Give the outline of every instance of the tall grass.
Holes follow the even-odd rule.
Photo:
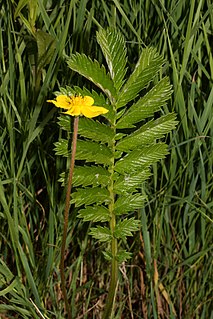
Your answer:
[[[213,19],[213,5],[210,0],[192,1],[181,0],[154,1],[112,1],[60,0],[56,2],[37,0],[37,7],[22,6],[25,1],[2,1],[0,12],[0,201],[0,246],[1,250],[0,269],[0,317],[5,318],[64,318],[59,281],[59,270],[64,194],[58,179],[66,163],[55,157],[53,150],[55,142],[62,133],[57,125],[57,113],[44,101],[61,85],[88,85],[67,68],[65,57],[76,51],[85,53],[101,61],[102,57],[95,38],[95,32],[99,26],[114,26],[122,31],[127,40],[129,59],[133,66],[142,47],[154,44],[167,61],[162,72],[170,76],[174,92],[168,108],[178,114],[180,124],[177,131],[169,136],[171,155],[159,165],[153,166],[153,177],[141,190],[148,195],[148,203],[138,215],[142,222],[141,233],[126,244],[135,255],[129,264],[123,264],[120,270],[120,287],[118,293],[116,318],[213,318],[212,303],[212,256],[213,166],[213,60],[212,53]],[[101,247],[94,246],[93,240],[88,235],[89,226],[77,219],[75,210],[69,221],[68,243],[72,243],[66,260],[67,275],[70,285],[69,295],[73,318],[100,318],[106,294],[105,287],[109,272],[101,253]],[[35,35],[36,29],[46,32],[53,41],[55,48],[49,61],[39,60]],[[162,112],[168,112],[165,107]]]

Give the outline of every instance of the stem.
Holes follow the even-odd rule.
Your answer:
[[[116,256],[113,256],[111,264],[111,277],[109,290],[108,295],[106,300],[106,304],[103,315],[103,319],[110,319],[112,314],[114,301],[116,293],[117,284],[118,280],[118,263],[116,259]],[[112,244],[112,252],[115,251],[117,252],[117,239],[113,239]]]
[[[62,241],[61,252],[60,268],[61,282],[61,287],[64,300],[65,304],[65,308],[68,314],[68,319],[72,318],[71,314],[71,310],[69,306],[66,288],[65,271],[64,263],[65,257],[65,253],[67,234],[68,222],[68,218],[70,205],[70,201],[72,185],[72,180],[75,161],[76,150],[77,142],[78,124],[79,118],[75,116],[74,121],[74,126],[72,144],[72,152],[70,166],[68,179],[66,197],[65,207],[64,214],[64,224]]]
[[[112,237],[111,248],[112,257],[111,266],[111,276],[109,290],[108,295],[106,300],[106,304],[103,315],[103,319],[110,319],[113,311],[113,306],[116,293],[118,278],[118,272],[117,251],[117,240],[114,236]],[[115,201],[114,194],[114,163],[115,165],[114,160],[115,157],[113,156],[111,166],[109,170],[111,174],[111,182],[108,188],[108,189],[110,193],[110,197],[111,201],[109,205],[109,211],[111,216],[110,223],[110,229],[112,234],[113,236],[114,232],[116,225],[116,216],[114,210],[114,205]],[[115,153],[115,140],[113,140],[111,145],[112,147],[113,154]]]

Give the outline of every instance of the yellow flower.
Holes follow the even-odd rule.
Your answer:
[[[98,116],[102,114],[106,114],[108,111],[107,109],[103,107],[93,106],[94,100],[92,97],[88,96],[80,97],[82,96],[74,96],[70,97],[65,95],[58,95],[55,100],[48,100],[47,102],[53,103],[56,107],[63,108],[67,110],[67,111],[63,113],[73,116],[75,116],[84,115],[85,117],[92,118]]]

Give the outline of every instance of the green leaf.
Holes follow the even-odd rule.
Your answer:
[[[120,249],[117,255],[116,254],[116,259],[118,262],[120,264],[125,261],[127,261],[127,260],[132,258],[132,253],[125,251],[127,250]],[[111,252],[107,250],[102,252],[104,253],[103,254],[105,258],[107,261],[111,261],[113,257]]]
[[[140,147],[144,145],[151,144],[157,139],[163,138],[162,137],[173,129],[174,129],[177,123],[176,119],[176,115],[174,113],[170,113],[166,115],[161,117],[154,121],[151,121],[144,125],[136,131],[119,141],[116,146],[116,149],[119,150],[128,152],[130,150]]]
[[[86,160],[86,162],[94,162],[98,164],[110,164],[111,162],[112,153],[108,147],[104,145],[96,143],[96,142],[77,140],[76,160]]]
[[[125,250],[119,250],[119,252],[116,256],[116,258],[119,264],[120,264],[125,261],[127,261],[127,260],[132,258],[132,253],[128,252]]]
[[[130,174],[120,175],[119,177],[114,184],[114,191],[116,194],[129,193],[133,192],[137,188],[141,187],[142,183],[143,182],[149,178],[151,174],[149,170],[147,169],[145,169],[140,172],[139,171],[136,175],[134,174]]]
[[[101,241],[102,242],[107,242],[111,241],[112,237],[111,231],[106,227],[96,226],[98,227],[92,227],[90,230],[89,234],[93,236],[93,238],[94,238]]]
[[[144,146],[143,148],[131,151],[131,152],[124,157],[117,161],[115,165],[115,170],[120,173],[122,174],[129,173],[133,173],[141,170],[148,167],[163,158],[168,154],[168,146],[164,143],[160,143],[148,146]]]
[[[98,62],[96,60],[92,61],[90,58],[83,54],[76,53],[76,54],[71,55],[67,62],[69,67],[73,70],[77,72],[91,81],[97,86],[109,97],[110,101],[114,101],[116,97],[116,90],[114,86],[113,82],[108,74],[106,74],[106,71],[104,65],[100,66]]]
[[[116,121],[123,117],[124,113],[125,115],[126,109],[127,108],[124,108],[122,109],[116,113]],[[117,125],[116,126],[117,128]]]
[[[77,191],[72,194],[72,198],[71,202],[72,204],[74,203],[76,208],[77,207],[84,205],[90,205],[96,203],[96,204],[109,203],[110,199],[109,195],[109,191],[107,189],[98,187],[92,187],[94,188],[77,189]]]
[[[70,153],[68,150],[68,140],[62,139],[61,138],[58,142],[54,143],[55,146],[54,150],[56,153],[56,155],[61,155],[65,157],[68,157]]]
[[[124,214],[130,211],[133,211],[142,207],[146,198],[146,197],[140,194],[125,194],[127,195],[119,196],[119,197],[115,203],[115,214],[118,215]]]
[[[101,185],[102,187],[106,187],[109,183],[109,179],[110,175],[108,171],[102,167],[98,166],[75,166],[73,176],[73,186],[76,187],[81,185],[81,186],[85,187],[90,185],[95,186]]]
[[[111,252],[107,250],[102,252],[104,256],[107,261],[111,261],[113,257]]]
[[[61,129],[65,130],[69,132],[71,132],[71,117],[69,115],[65,115],[63,114],[59,116],[58,119],[58,124],[61,128]]]
[[[52,35],[49,34],[41,30],[37,30],[35,34],[37,43],[38,51],[38,66],[37,64],[38,69],[42,69],[43,68],[48,64],[50,63],[56,48],[56,45],[55,40]]]
[[[137,123],[148,117],[149,117],[153,116],[154,112],[158,111],[161,107],[165,105],[165,103],[170,97],[172,92],[171,87],[169,83],[168,77],[165,77],[157,84],[144,96],[137,101],[137,103],[133,104],[117,123],[115,128],[130,128],[135,126],[133,124]]]
[[[126,48],[125,41],[121,33],[113,28],[109,28],[106,30],[102,29],[98,32],[97,33],[97,40],[101,48],[106,60],[109,70],[112,80],[113,78],[114,85],[117,91],[118,92],[123,84],[123,80],[126,73],[126,65],[127,61],[126,52]]]
[[[138,62],[133,72],[123,87],[119,95],[117,102],[117,109],[125,105],[132,100],[136,98],[138,94],[153,78],[156,75],[164,61],[162,57],[157,53],[156,49],[152,48],[144,48]]]
[[[134,216],[133,218],[128,218],[130,219],[125,218],[124,220],[118,222],[115,228],[113,235],[117,238],[120,239],[118,238],[124,239],[128,236],[133,236],[133,234],[132,233],[139,230],[140,221],[139,220],[135,220]]]
[[[110,220],[109,212],[108,209],[102,206],[93,206],[91,207],[86,207],[85,209],[81,209],[78,213],[78,217],[81,218],[83,218],[84,221],[101,222],[105,222]]]
[[[14,14],[14,18],[16,19],[20,13],[23,8],[28,4],[29,0],[19,0],[16,8]]]
[[[104,124],[102,124],[96,120],[89,119],[85,117],[81,117],[79,121],[79,129],[78,131],[80,135],[94,140],[95,141],[105,143],[110,143],[114,137],[114,133],[112,129],[108,126]]]

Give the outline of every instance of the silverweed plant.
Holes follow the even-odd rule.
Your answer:
[[[172,92],[168,77],[164,77],[157,82],[157,76],[162,67],[164,60],[153,47],[144,48],[132,74],[126,79],[127,67],[127,49],[122,34],[114,29],[110,28],[106,30],[102,29],[97,33],[97,40],[105,58],[108,70],[102,65],[83,54],[76,53],[70,56],[67,61],[68,65],[71,69],[92,82],[99,88],[99,92],[78,87],[70,87],[62,88],[56,94],[56,99],[48,101],[59,107],[67,110],[59,116],[59,126],[68,132],[68,138],[61,138],[55,145],[56,154],[70,158],[70,168],[67,182],[65,182],[67,174],[62,172],[61,180],[67,188],[64,218],[64,230],[61,248],[61,283],[68,319],[72,318],[72,312],[69,305],[69,299],[66,292],[66,283],[64,265],[69,209],[72,204],[78,211],[78,217],[94,224],[90,229],[90,234],[101,243],[105,243],[104,258],[111,263],[111,279],[102,319],[112,318],[118,280],[119,264],[131,258],[131,253],[123,248],[128,236],[132,236],[140,227],[140,221],[134,217],[132,213],[143,207],[146,197],[141,193],[142,185],[151,175],[150,169],[153,164],[162,159],[168,154],[168,145],[160,140],[176,126],[176,115],[172,113],[160,115],[160,111],[170,97]],[[73,131],[70,128],[70,115],[74,117]],[[69,139],[71,132],[73,134],[71,150]],[[102,115],[98,120],[92,118]],[[75,188],[71,195],[71,187]],[[153,79],[156,83],[151,86]]]

